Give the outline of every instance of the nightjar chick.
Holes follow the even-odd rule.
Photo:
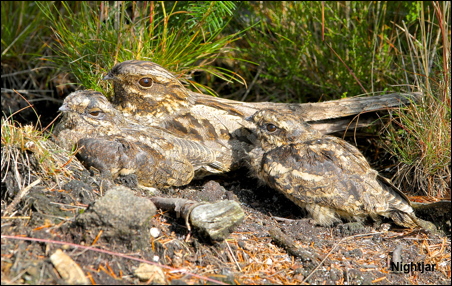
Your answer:
[[[344,220],[361,222],[369,216],[376,221],[380,221],[380,216],[391,218],[398,225],[410,228],[420,226],[420,220],[415,215],[407,197],[397,189],[386,179],[380,176],[377,171],[373,170],[358,149],[345,141],[336,137],[324,135],[313,129],[300,118],[291,114],[282,114],[277,111],[266,109],[256,113],[246,119],[256,124],[256,132],[259,143],[250,153],[251,163],[251,168],[255,175],[266,184],[282,193],[299,206],[305,208],[312,217],[316,225],[329,226]]]
[[[160,128],[144,126],[130,118],[125,118],[122,113],[113,107],[103,94],[95,91],[84,90],[74,92],[67,97],[60,109],[63,113],[63,118],[54,131],[55,141],[64,148],[71,149],[75,146],[80,149],[78,156],[87,167],[95,167],[106,177],[114,178],[119,175],[136,174],[139,182],[144,186],[155,187],[164,187],[185,185],[191,181],[195,173],[213,172],[222,167],[218,159],[221,155],[193,141],[178,137]]]

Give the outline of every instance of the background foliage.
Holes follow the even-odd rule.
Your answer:
[[[39,116],[53,118],[62,99],[72,90],[79,87],[95,89],[108,94],[112,89],[100,79],[116,63],[130,59],[152,60],[172,71],[192,88],[237,100],[254,101],[303,102],[337,99],[350,96],[402,91],[422,91],[425,98],[420,104],[391,112],[382,134],[382,143],[400,163],[396,180],[401,185],[430,195],[448,196],[450,189],[450,2],[400,1],[323,1],[319,2],[253,1],[186,1],[178,2],[94,1],[48,2],[2,1],[2,109],[7,115],[27,106],[14,103],[22,100],[12,89],[19,90],[28,101],[34,104]],[[23,111],[14,117],[25,117]]]

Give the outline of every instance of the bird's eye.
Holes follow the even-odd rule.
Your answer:
[[[148,78],[144,77],[146,78],[142,78],[139,80],[139,84],[143,87],[151,87],[153,84],[153,80],[150,78]]]
[[[94,108],[90,110],[89,109],[88,114],[92,117],[101,117],[101,116],[103,113],[104,112],[100,109],[98,108]]]
[[[266,130],[269,132],[275,132],[277,129],[277,127],[273,124],[270,123],[266,125]]]

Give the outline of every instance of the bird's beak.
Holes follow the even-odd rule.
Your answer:
[[[102,80],[114,80],[115,79],[114,75],[113,77],[110,73],[108,74],[104,77],[103,78]]]
[[[60,113],[61,112],[69,111],[69,109],[66,104],[63,104],[59,109]]]

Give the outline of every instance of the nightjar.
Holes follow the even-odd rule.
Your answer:
[[[380,176],[377,171],[373,170],[358,149],[345,141],[336,137],[324,135],[313,129],[299,117],[292,114],[282,114],[276,110],[267,109],[255,113],[246,119],[256,124],[255,130],[259,143],[250,153],[251,161],[251,168],[255,175],[266,184],[282,193],[299,206],[305,208],[312,217],[316,224],[327,226],[337,223],[342,219],[361,222],[365,218],[369,216],[376,221],[380,221],[380,216],[391,218],[396,224],[406,227],[413,228],[419,226],[419,220],[415,215],[407,197],[396,188],[386,179]]]
[[[337,118],[355,115],[363,111],[373,111],[399,105],[408,101],[401,97],[390,97],[380,96],[353,98],[312,103],[302,103],[246,102],[231,100],[193,92],[188,89],[171,73],[160,65],[150,61],[128,60],[115,65],[103,79],[114,81],[114,93],[112,102],[120,109],[131,115],[139,115],[147,118],[149,122],[159,123],[189,112],[199,116],[205,116],[214,111],[213,125],[220,123],[231,134],[238,128],[251,125],[242,118],[249,116],[262,109],[270,108],[284,112],[295,113],[312,124],[313,128],[326,134],[345,130],[351,121]],[[234,122],[225,123],[224,118]],[[358,126],[367,126],[368,124],[358,124]]]
[[[398,105],[402,103],[400,99],[388,100],[376,96],[371,98],[354,98],[325,102],[298,104],[263,102],[244,102],[224,99],[190,91],[171,73],[159,65],[150,61],[131,60],[116,64],[103,79],[112,80],[114,84],[114,92],[112,103],[123,112],[125,117],[134,118],[144,125],[161,127],[178,136],[199,142],[210,149],[216,150],[223,154],[221,161],[225,172],[244,165],[248,160],[248,151],[254,146],[256,137],[250,130],[254,126],[243,119],[259,110],[269,108],[277,110],[282,113],[293,113],[311,123],[314,128],[324,133],[329,133],[348,129],[350,122],[350,118],[343,117],[354,115],[363,111],[371,111]],[[361,119],[354,127],[365,126],[370,124],[368,120]]]
[[[249,149],[254,138],[248,128],[251,124],[243,120],[244,114],[241,110],[227,104],[213,101],[208,104],[199,101],[195,94],[190,92],[178,79],[165,69],[153,62],[132,60],[115,65],[104,79],[114,81],[114,95],[111,102],[123,112],[124,116],[138,121],[149,126],[158,126],[177,136],[196,141],[210,149],[216,150],[224,155],[221,159],[224,168],[223,173],[236,168]]]
[[[161,187],[178,186],[188,184],[196,174],[215,173],[223,168],[219,159],[223,155],[218,152],[211,150],[197,142],[183,138],[180,138],[161,128],[145,126],[130,118],[126,118],[119,110],[115,109],[102,93],[88,90],[72,92],[65,100],[60,110],[64,113],[62,120],[56,127],[54,133],[55,141],[64,148],[71,149],[75,146],[80,149],[78,156],[86,166],[98,168],[104,176],[114,178],[119,175],[136,174],[139,182],[144,186]]]

